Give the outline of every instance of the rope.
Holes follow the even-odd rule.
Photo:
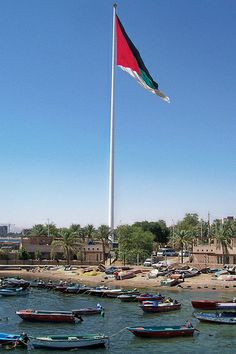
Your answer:
[[[123,328],[119,331],[108,337],[110,337],[111,338],[117,335],[122,332],[126,329],[128,328],[126,327]]]

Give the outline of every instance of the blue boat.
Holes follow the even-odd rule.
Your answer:
[[[12,344],[16,343],[17,341],[21,339],[21,335],[16,334],[0,333],[0,343],[1,345]]]
[[[222,324],[228,324],[235,325],[236,323],[236,312],[226,312],[212,313],[208,313],[201,312],[192,314],[199,320],[203,322],[208,322]]]

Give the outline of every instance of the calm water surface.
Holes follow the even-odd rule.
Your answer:
[[[144,314],[137,303],[122,303],[117,299],[106,299],[94,297],[86,295],[65,295],[51,291],[33,289],[28,297],[0,297],[0,317],[8,316],[10,320],[0,322],[1,329],[0,332],[15,333],[27,332],[30,335],[63,334],[69,334],[104,333],[111,337],[109,349],[86,350],[82,349],[74,351],[84,354],[93,352],[106,354],[141,353],[151,354],[154,353],[200,353],[204,354],[219,353],[223,354],[236,353],[236,326],[211,324],[207,324],[201,323],[192,316],[193,309],[191,305],[191,299],[201,299],[216,298],[224,300],[234,297],[235,293],[228,293],[202,292],[194,293],[193,291],[185,292],[178,291],[170,292],[162,292],[163,294],[177,299],[182,302],[182,310],[159,314]],[[105,316],[83,316],[84,320],[82,323],[74,324],[62,324],[32,323],[21,320],[15,313],[16,310],[28,308],[51,310],[68,310],[91,306],[95,306],[98,301],[105,309]],[[144,339],[136,337],[124,328],[128,326],[133,326],[140,325],[144,326],[157,325],[175,325],[184,324],[185,320],[190,320],[197,327],[200,332],[189,338],[157,339]],[[52,351],[40,350],[32,350],[32,354],[40,354],[52,353]],[[24,349],[17,348],[11,352],[18,354],[22,354],[28,352]],[[0,349],[0,353],[9,353],[9,350]],[[65,353],[65,351],[57,351],[57,353]]]

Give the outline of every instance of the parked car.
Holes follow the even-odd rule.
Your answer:
[[[157,253],[157,256],[177,256],[178,254],[174,249],[170,248],[164,248],[160,249]]]
[[[183,257],[187,257],[191,256],[191,255],[190,251],[186,250],[183,250],[183,256]],[[178,255],[181,256],[182,252],[182,250],[181,252],[180,250]]]
[[[152,260],[151,258],[147,258],[144,262],[143,265],[146,266],[152,266],[153,261]]]

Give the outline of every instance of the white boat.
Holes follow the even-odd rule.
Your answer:
[[[27,295],[29,294],[29,290],[27,289],[25,289],[21,287],[19,288],[4,288],[0,289],[0,295],[3,296],[22,296]]]
[[[102,334],[89,334],[91,335],[77,336],[64,336],[56,335],[41,337],[29,337],[28,347],[38,349],[49,349],[68,350],[80,348],[92,348],[103,347],[107,345],[109,341],[109,337]]]

